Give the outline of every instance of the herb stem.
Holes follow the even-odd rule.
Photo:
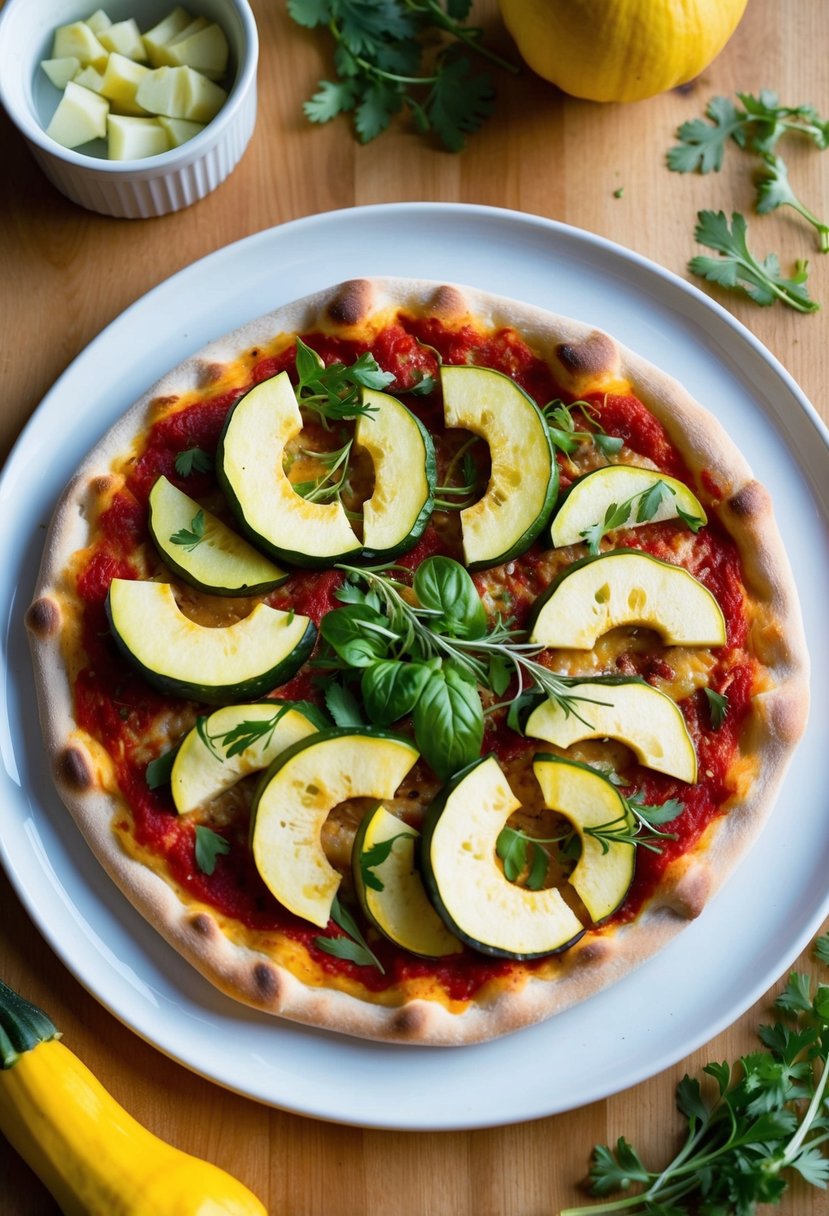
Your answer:
[[[417,14],[427,11],[431,14],[433,24],[443,29],[477,53],[502,69],[514,75],[520,74],[521,68],[514,63],[505,59],[480,41],[483,32],[480,28],[463,26],[448,15],[435,0],[426,0],[426,4],[420,4],[413,0],[405,0],[406,7]]]

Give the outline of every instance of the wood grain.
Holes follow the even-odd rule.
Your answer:
[[[170,274],[229,242],[302,215],[358,205],[418,199],[495,205],[558,219],[614,240],[685,276],[697,209],[752,210],[753,188],[751,159],[732,153],[717,177],[678,176],[667,171],[663,159],[680,122],[702,113],[711,95],[773,87],[789,102],[809,101],[829,113],[824,0],[751,0],[744,21],[724,53],[691,87],[629,106],[603,106],[569,99],[530,73],[500,78],[497,114],[458,157],[442,152],[401,127],[364,148],[354,141],[345,120],[313,128],[302,117],[301,102],[331,69],[323,36],[294,26],[279,0],[252,0],[261,36],[260,105],[256,135],[239,168],[218,191],[189,211],[152,221],[119,221],[83,212],[46,184],[7,119],[0,116],[0,155],[5,168],[0,197],[0,330],[4,398],[0,416],[0,452],[4,459],[26,421],[61,370],[124,308]],[[667,1161],[682,1130],[672,1102],[675,1083],[710,1060],[734,1059],[755,1045],[755,1027],[768,1019],[772,992],[711,1043],[641,1086],[571,1113],[511,1127],[441,1134],[368,1131],[300,1118],[225,1092],[160,1055],[118,1023],[68,974],[33,927],[5,877],[0,877],[0,975],[51,1012],[68,1042],[130,1111],[161,1136],[236,1173],[261,1196],[275,1216],[544,1216],[585,1199],[580,1187],[592,1144],[626,1134],[654,1164]],[[713,292],[781,360],[825,418],[829,420],[829,258],[818,255],[812,232],[791,212],[752,221],[751,240],[759,254],[778,249],[785,267],[808,257],[811,291],[825,309],[808,318]],[[0,1145],[0,1216],[54,1216],[55,1204],[4,1140]],[[790,141],[785,156],[802,197],[820,214],[829,212],[829,157]],[[826,1216],[827,1194],[795,1185],[778,1209],[780,1216]],[[512,51],[493,0],[475,7],[495,46]],[[796,968],[817,975],[817,965],[805,954]]]

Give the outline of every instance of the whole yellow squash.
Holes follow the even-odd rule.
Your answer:
[[[524,60],[538,74],[572,96],[597,101],[628,102],[647,98],[693,79],[718,55],[736,28],[746,8],[747,0],[499,0],[502,16]]]

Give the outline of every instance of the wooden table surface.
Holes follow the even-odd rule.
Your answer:
[[[3,395],[0,448],[4,459],[24,423],[60,372],[124,308],[170,274],[229,242],[303,215],[362,204],[423,200],[490,204],[555,218],[613,239],[682,275],[692,254],[695,214],[701,207],[752,212],[751,160],[732,150],[719,176],[681,176],[668,172],[663,160],[679,122],[700,114],[712,95],[775,88],[788,103],[808,102],[829,113],[825,0],[750,0],[746,17],[724,53],[692,86],[632,106],[596,105],[567,98],[526,71],[518,78],[501,77],[496,115],[460,155],[446,154],[405,130],[393,130],[368,146],[357,145],[343,120],[315,128],[304,120],[300,103],[330,69],[324,37],[295,27],[280,0],[252,0],[261,35],[259,120],[254,139],[236,172],[213,195],[185,212],[151,221],[116,220],[85,212],[62,198],[43,180],[9,121],[0,117],[0,156],[5,167],[0,206],[0,319]],[[756,1045],[755,1029],[768,1016],[770,994],[707,1046],[637,1088],[570,1113],[506,1128],[445,1133],[396,1133],[329,1124],[270,1109],[224,1091],[165,1058],[126,1029],[77,983],[40,938],[3,875],[0,879],[0,976],[51,1012],[70,1045],[132,1113],[161,1136],[234,1172],[260,1195],[273,1216],[540,1216],[586,1199],[580,1186],[593,1142],[611,1142],[624,1133],[655,1163],[665,1163],[677,1147],[680,1124],[673,1105],[675,1082],[710,1060],[734,1059]],[[803,317],[781,306],[764,310],[735,296],[719,297],[788,368],[825,419],[829,419],[829,257],[818,254],[812,233],[792,212],[753,219],[750,236],[760,253],[777,248],[786,268],[798,257],[809,258],[811,293],[825,304],[822,313]],[[0,1212],[5,1216],[39,1216],[57,1209],[36,1178],[2,1140],[0,1147]],[[785,157],[801,195],[819,215],[829,213],[829,156],[792,141]],[[794,1187],[779,1208],[781,1216],[816,1216],[829,1206],[826,1193]],[[512,49],[492,1],[476,8],[495,45]],[[804,954],[796,967],[817,974],[817,966]]]

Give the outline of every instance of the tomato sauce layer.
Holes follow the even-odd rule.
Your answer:
[[[215,475],[208,469],[180,475],[175,464],[179,454],[196,448],[213,458],[230,407],[255,383],[294,367],[294,346],[256,350],[239,360],[214,394],[207,390],[173,402],[150,428],[139,451],[125,464],[123,485],[99,517],[96,534],[77,576],[77,593],[83,605],[83,643],[87,662],[75,681],[76,714],[79,725],[104,746],[113,761],[117,783],[130,808],[131,820],[120,825],[186,895],[260,935],[278,934],[305,947],[321,979],[334,976],[370,993],[380,993],[412,980],[430,979],[453,1001],[470,1001],[484,984],[506,980],[515,970],[544,965],[489,958],[469,950],[448,960],[420,960],[384,941],[371,940],[384,972],[331,956],[315,944],[321,930],[292,915],[275,900],[258,874],[248,844],[248,821],[241,816],[221,829],[231,847],[208,875],[196,863],[194,823],[176,814],[168,788],[150,789],[146,777],[147,760],[176,744],[202,707],[155,693],[117,651],[108,630],[105,601],[111,579],[144,577],[157,558],[148,559],[147,498],[155,479],[163,474],[194,498],[216,495]],[[686,809],[669,827],[673,836],[658,853],[639,848],[634,886],[613,924],[632,919],[658,888],[667,864],[693,847],[732,794],[727,781],[753,691],[755,664],[743,654],[747,631],[740,563],[733,544],[715,521],[684,543],[683,562],[717,597],[728,623],[728,643],[718,655],[709,683],[715,691],[727,691],[730,711],[720,729],[713,729],[705,696],[700,689],[680,705],[699,756],[700,782],[693,787],[638,767],[629,778],[645,803],[679,798]],[[382,368],[396,375],[390,391],[406,392],[439,372],[439,363],[485,365],[510,376],[541,405],[564,397],[548,366],[510,329],[483,334],[469,326],[449,330],[436,319],[401,316],[365,343],[311,333],[303,338],[325,361],[350,363],[370,348]],[[686,466],[658,420],[632,395],[592,394],[586,399],[604,431],[672,477],[688,479]],[[297,571],[268,597],[269,604],[309,616],[316,624],[337,605],[340,571]],[[538,543],[499,574],[519,626],[534,596],[543,590],[543,550]],[[506,764],[540,746],[508,728],[503,712],[489,719],[484,746]],[[618,543],[672,560],[677,524],[668,523],[624,531]],[[415,548],[398,560],[412,567],[434,552],[460,557],[458,532],[436,527],[434,519]],[[288,683],[272,692],[281,699],[321,700],[313,674],[306,666]],[[406,399],[441,444],[439,399],[433,393]],[[339,932],[332,923],[325,932],[329,937]]]

